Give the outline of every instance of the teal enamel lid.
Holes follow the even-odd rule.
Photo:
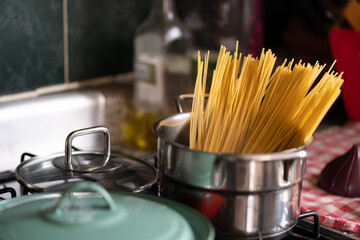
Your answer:
[[[83,182],[72,185],[61,193],[40,193],[16,198],[0,202],[0,221],[1,239],[30,239],[45,240],[76,239],[98,240],[113,239],[147,239],[168,240],[184,239],[189,240],[214,239],[214,229],[208,220],[195,210],[176,202],[154,196],[124,192],[108,192],[101,186],[95,183]]]

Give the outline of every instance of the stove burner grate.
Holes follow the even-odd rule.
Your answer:
[[[10,187],[5,187],[1,189],[0,190],[0,200],[5,200],[5,198],[1,197],[4,195],[2,194],[10,193],[11,197],[11,198],[15,198],[16,196],[16,192],[14,188]]]

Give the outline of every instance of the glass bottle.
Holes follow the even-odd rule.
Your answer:
[[[173,0],[153,0],[152,7],[149,17],[140,25],[136,32],[134,44],[135,48],[134,65],[134,73],[136,81],[134,87],[134,103],[135,113],[131,125],[136,125],[129,128],[127,132],[134,136],[125,136],[129,140],[134,142],[137,148],[144,150],[156,150],[156,139],[152,130],[152,126],[154,122],[164,116],[174,112],[172,103],[176,95],[193,92],[194,82],[191,77],[191,60],[189,55],[191,48],[191,43],[190,32],[186,29],[177,16]]]

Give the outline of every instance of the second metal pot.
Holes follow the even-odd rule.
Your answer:
[[[69,134],[65,142],[65,153],[58,153],[47,156],[34,157],[23,162],[15,169],[15,176],[18,181],[27,191],[34,192],[38,192],[57,191],[62,190],[75,183],[84,181],[97,182],[108,190],[120,190],[132,192],[142,192],[147,190],[153,186],[157,181],[158,177],[157,171],[153,166],[142,160],[116,153],[111,153],[110,134],[107,128],[100,126],[77,130]],[[72,151],[72,142],[75,137],[97,133],[104,133],[104,152],[88,151]]]

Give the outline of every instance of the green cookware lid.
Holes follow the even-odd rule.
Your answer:
[[[13,240],[20,239],[54,240],[61,239],[103,239],[153,239],[162,240],[169,239],[173,240],[180,239],[214,239],[214,229],[208,220],[195,210],[173,201],[149,195],[121,192],[108,193],[103,187],[96,183],[82,182],[73,185],[60,193],[41,193],[24,196],[0,202],[0,219],[1,239]]]

